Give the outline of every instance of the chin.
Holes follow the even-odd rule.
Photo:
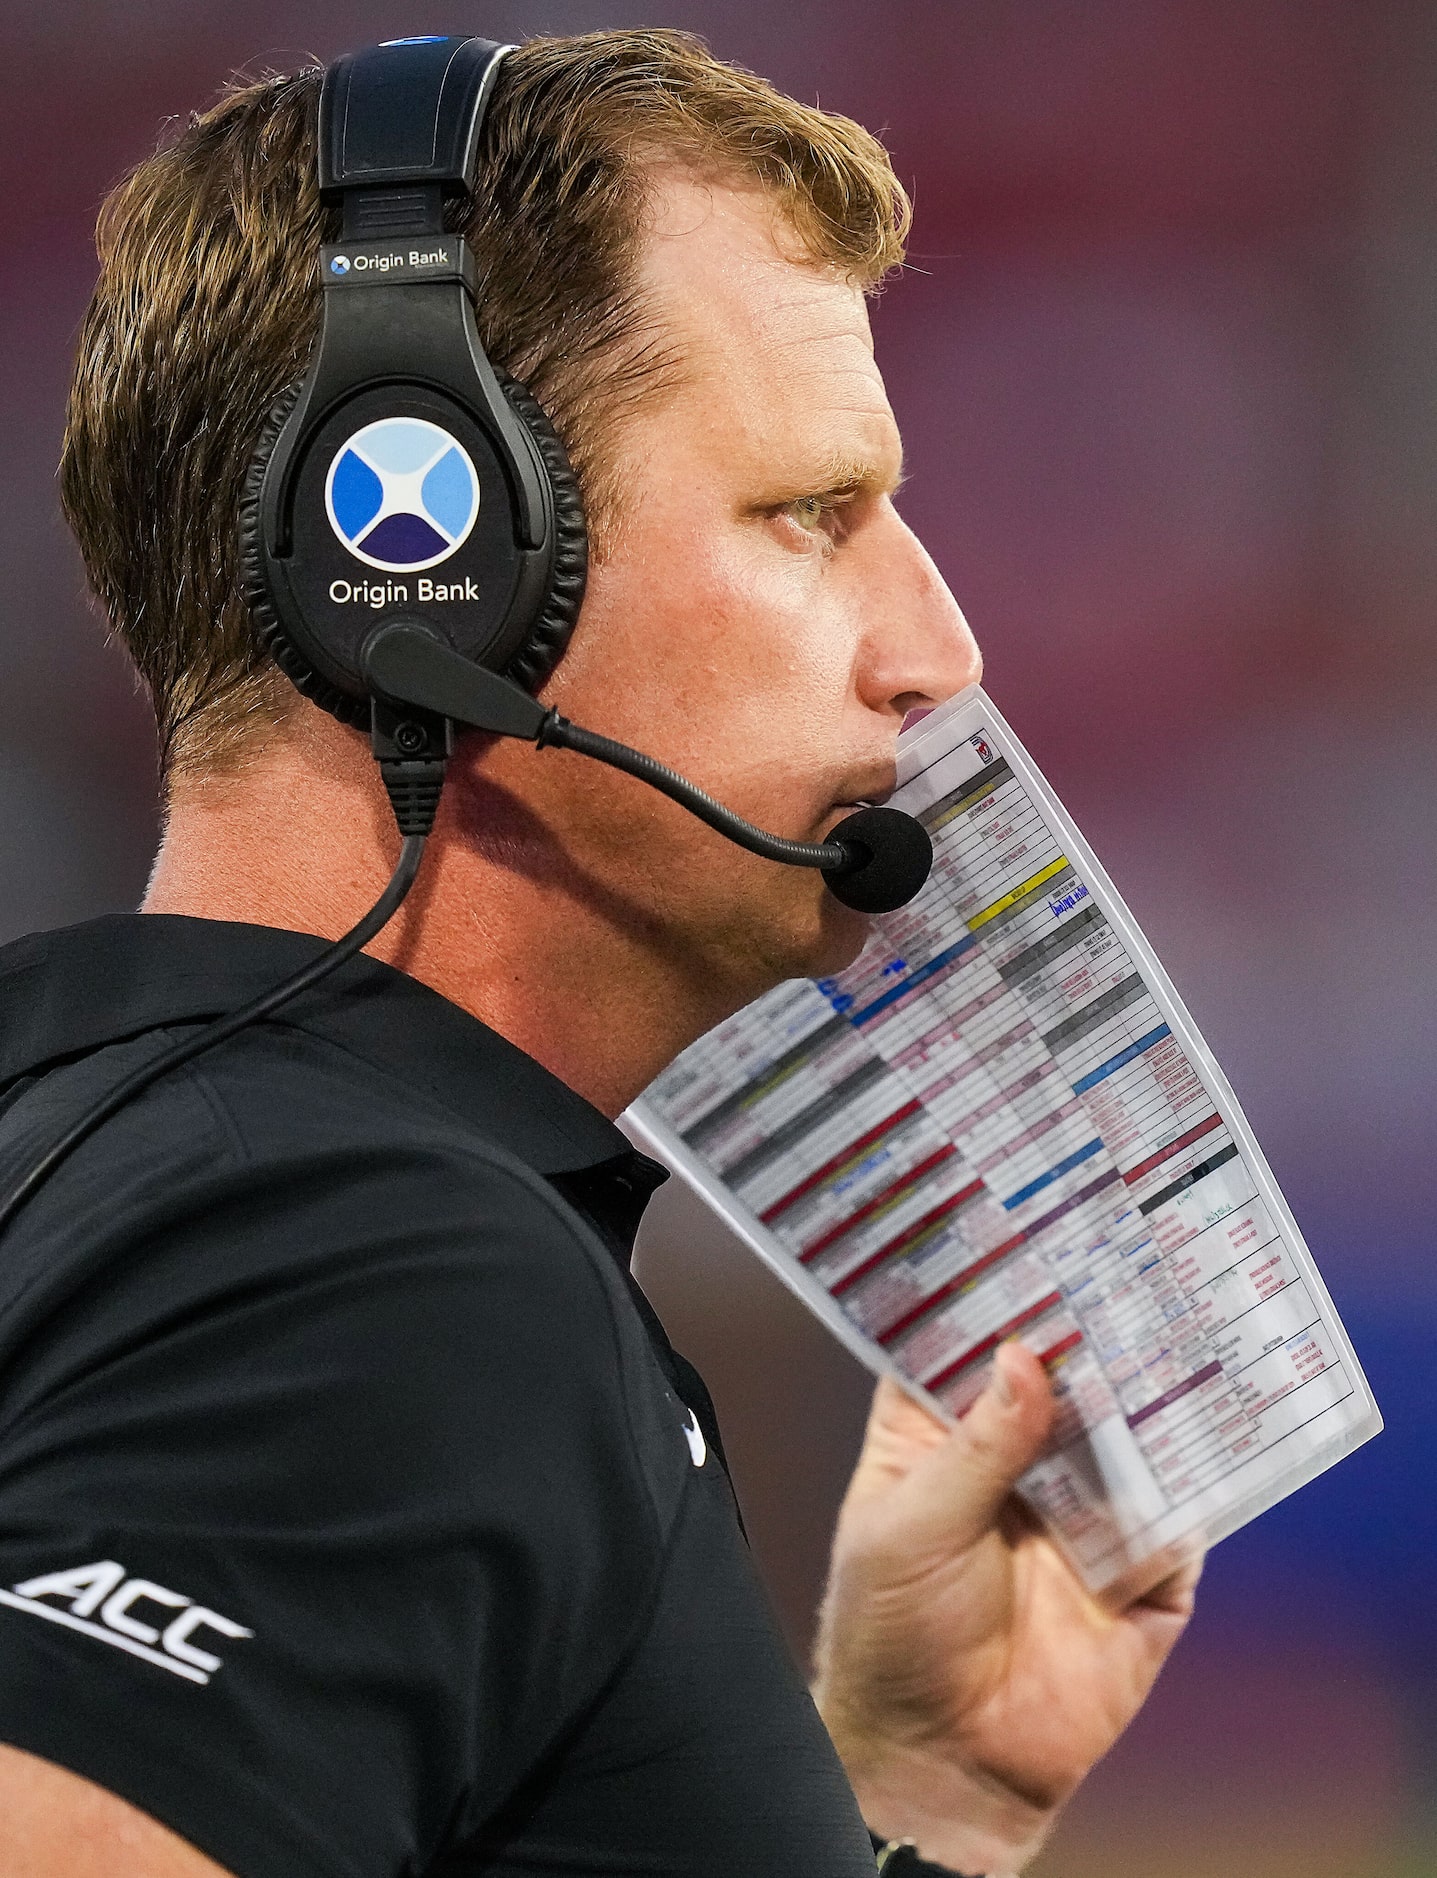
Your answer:
[[[805,966],[804,975],[812,977],[832,976],[854,962],[865,946],[872,930],[871,916],[848,907],[825,892],[821,915],[821,933],[811,962]]]
[[[685,921],[687,939],[683,949],[699,1001],[709,1007],[707,1026],[745,1006],[787,979],[829,976],[845,968],[859,955],[870,933],[870,917],[843,905],[827,892],[814,874],[769,875],[758,862],[752,875],[741,862],[736,886],[751,878],[762,890],[749,895],[725,894],[721,907],[710,898],[699,917]]]
[[[787,919],[771,928],[770,944],[756,949],[770,966],[767,975],[770,986],[791,978],[831,976],[847,967],[859,956],[872,930],[869,916],[847,907],[821,889],[815,901],[807,902],[799,913],[790,906]]]

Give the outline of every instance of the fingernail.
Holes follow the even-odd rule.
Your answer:
[[[1013,1407],[1017,1400],[1017,1393],[1009,1376],[1004,1358],[1004,1346],[1001,1346],[995,1357],[992,1385],[997,1400],[1002,1407],[1007,1408]]]

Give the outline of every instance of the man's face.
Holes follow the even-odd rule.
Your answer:
[[[674,178],[661,186],[645,262],[646,284],[685,371],[681,387],[630,422],[621,439],[620,519],[607,556],[594,567],[573,645],[543,695],[574,721],[655,754],[758,824],[801,840],[821,839],[855,803],[882,797],[895,783],[895,741],[906,712],[938,701],[980,676],[980,655],[960,611],[929,558],[892,506],[901,466],[900,437],[877,369],[862,292],[801,260],[760,195]],[[783,977],[835,969],[857,953],[867,922],[829,896],[817,871],[783,867],[742,852],[642,784],[564,752],[502,760],[490,776],[515,791],[565,846],[572,889],[632,927],[728,1009]]]

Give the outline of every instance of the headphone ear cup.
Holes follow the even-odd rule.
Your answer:
[[[370,718],[367,704],[346,695],[320,674],[290,641],[273,606],[265,573],[262,526],[262,498],[265,479],[275,447],[304,387],[300,380],[283,390],[266,417],[247,473],[239,507],[240,570],[243,595],[264,648],[300,692],[343,723],[366,728]]]
[[[536,693],[562,657],[578,617],[587,583],[588,543],[583,504],[578,482],[564,446],[542,407],[526,387],[499,371],[498,378],[506,398],[532,438],[545,467],[553,498],[554,530],[553,572],[543,610],[505,667],[503,673],[531,693]]]
[[[531,692],[537,691],[562,656],[578,616],[586,588],[587,537],[582,500],[575,475],[563,445],[543,409],[522,384],[498,374],[504,395],[532,438],[544,466],[552,493],[554,533],[552,571],[542,610],[505,666],[505,674]],[[344,693],[318,671],[289,638],[273,604],[266,575],[262,525],[262,502],[265,479],[275,448],[303,389],[298,381],[281,393],[267,416],[256,443],[239,505],[240,572],[243,595],[264,648],[302,694],[344,723],[365,729],[370,718],[367,704]]]

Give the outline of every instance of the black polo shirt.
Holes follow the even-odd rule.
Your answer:
[[[632,1237],[659,1172],[577,1095],[500,1037],[399,971],[362,959],[283,1012],[159,1082],[77,1150],[0,1243],[0,1737],[120,1793],[242,1878],[391,1878],[421,1874],[551,1878],[872,1878],[874,1857],[840,1766],[777,1630],[742,1539],[703,1385],[672,1351],[627,1270]],[[30,938],[0,951],[0,1189],[7,1187],[95,1096],[192,1026],[240,1005],[317,954],[309,935],[177,918],[129,916]]]

